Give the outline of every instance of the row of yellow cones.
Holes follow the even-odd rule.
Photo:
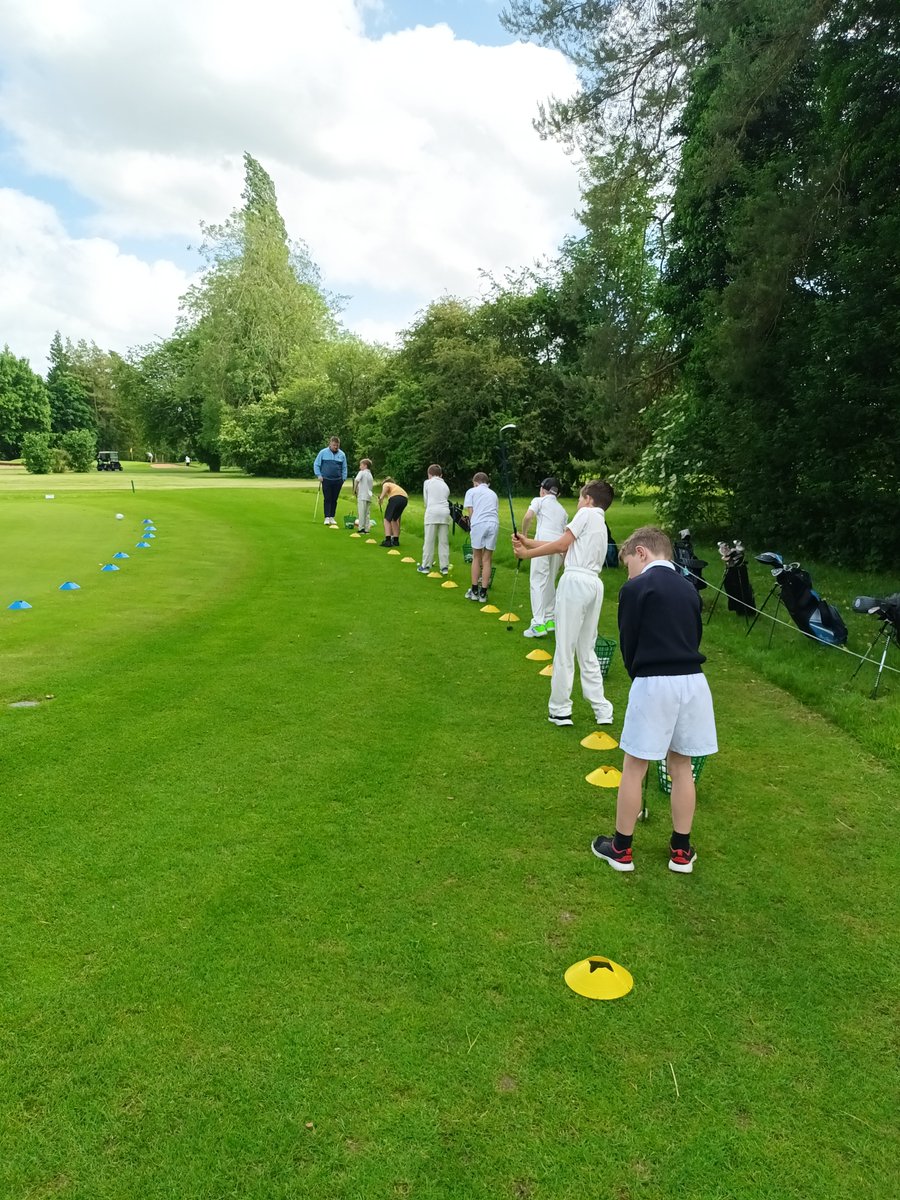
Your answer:
[[[623,997],[633,988],[633,976],[619,964],[602,956],[592,956],[571,966],[565,973],[565,982],[573,991],[587,998],[608,1000]],[[586,781],[596,786],[610,788],[618,786],[622,775],[615,767],[601,766],[586,776]],[[580,745],[590,750],[604,751],[617,748],[617,741],[604,732],[596,731],[581,739]],[[536,649],[525,655],[528,660],[546,662],[546,666],[538,673],[543,676],[552,676],[552,656],[546,651]],[[508,624],[517,622],[521,619],[511,611],[500,615],[497,606],[487,604],[479,606],[479,612],[490,615],[499,615],[500,620]],[[457,589],[459,585],[447,579],[441,586],[445,589]],[[408,564],[416,563],[414,557],[401,557],[401,562]],[[440,572],[428,572],[427,578],[441,578]],[[400,550],[390,549],[387,554],[400,557]],[[378,544],[374,538],[367,538],[367,544]],[[351,536],[358,539],[364,536],[355,531]]]
[[[519,622],[520,618],[515,613],[507,612],[499,616],[500,620],[510,624]],[[479,612],[490,614],[499,614],[499,609],[495,606],[489,604],[480,606]],[[441,585],[443,589],[458,589],[459,584],[448,579]],[[416,560],[411,556],[401,557],[401,562],[407,564],[413,564]],[[425,578],[442,578],[441,573],[436,571],[430,571]],[[400,551],[395,548],[388,550],[388,556],[400,556]],[[374,538],[366,539],[367,544],[378,544]],[[364,535],[356,533],[352,533],[350,538],[360,538]],[[336,525],[328,528],[338,528]]]
[[[616,767],[602,766],[586,775],[586,781],[594,786],[609,788],[618,787],[622,774]],[[596,731],[581,739],[580,745],[590,750],[605,751],[618,748],[618,742],[604,732]],[[548,663],[539,673],[539,675],[549,677],[553,674],[552,655],[541,649],[534,649],[525,656],[527,660]]]

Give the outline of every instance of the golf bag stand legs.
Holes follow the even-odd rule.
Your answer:
[[[747,636],[751,632],[760,617],[763,613],[772,597],[780,590],[776,582],[772,587],[753,619],[750,623],[746,631]],[[776,605],[776,613],[777,615],[778,605]],[[778,603],[780,605],[780,597]]]
[[[705,624],[708,625],[714,613],[720,596],[724,590],[725,579],[727,574],[727,570],[722,579],[719,589],[716,592],[710,609],[706,617]]]
[[[876,661],[869,656],[875,651],[879,643],[883,640],[884,644],[877,670],[875,683],[870,696],[870,700],[876,698],[886,660],[887,654],[891,644],[895,639],[895,634],[890,621],[885,621],[851,677],[851,681],[856,678],[865,663]],[[900,641],[897,646],[900,648]]]

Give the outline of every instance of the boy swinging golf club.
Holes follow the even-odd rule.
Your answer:
[[[632,680],[620,744],[625,756],[617,800],[616,825],[614,837],[596,837],[591,851],[617,871],[633,871],[632,837],[642,806],[642,784],[650,761],[667,761],[671,784],[672,833],[668,868],[677,873],[691,873],[697,852],[689,842],[696,799],[691,757],[708,756],[718,751],[711,694],[701,664],[706,660],[699,650],[702,633],[701,603],[695,586],[674,568],[672,542],[661,529],[647,526],[639,529],[621,545],[620,558],[629,575],[619,594],[618,621],[622,659]]]
[[[519,559],[565,554],[564,570],[556,593],[556,639],[548,720],[558,726],[572,726],[572,694],[575,658],[578,662],[583,695],[593,709],[597,724],[608,725],[613,721],[613,706],[605,696],[602,672],[595,648],[599,618],[603,599],[603,587],[599,574],[605,562],[607,547],[605,511],[613,501],[613,489],[607,482],[594,480],[582,487],[575,515],[560,537],[554,541],[540,542],[518,534],[513,534],[513,550]]]

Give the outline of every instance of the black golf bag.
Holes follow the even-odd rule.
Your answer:
[[[617,544],[611,531],[607,525],[608,545],[604,565],[606,569],[615,568],[619,566],[619,553]]]
[[[722,587],[728,598],[728,610],[748,617],[755,608],[755,599],[745,559],[745,552],[742,543],[736,541],[730,546],[724,542],[718,543],[718,548],[725,566]]]
[[[464,533],[470,532],[470,521],[464,512],[463,506],[457,503],[450,501],[449,508],[454,531],[457,525]]]
[[[707,561],[697,558],[693,548],[690,530],[686,528],[679,533],[678,539],[674,543],[674,563],[677,570],[692,583],[698,592],[704,589],[709,585],[702,579],[702,571],[708,565]]]
[[[813,589],[811,575],[797,563],[785,564],[781,556],[772,551],[757,556],[757,561],[773,567],[771,572],[779,589],[781,602],[787,610],[791,618],[800,630],[827,644],[843,645],[847,642],[848,631],[837,609],[826,601]]]

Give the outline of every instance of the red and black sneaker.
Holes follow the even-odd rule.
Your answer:
[[[598,836],[591,842],[591,848],[594,855],[606,861],[614,870],[622,872],[630,872],[634,870],[631,847],[621,851],[616,849],[612,838]]]
[[[695,848],[690,846],[686,849],[681,848],[677,849],[670,848],[670,857],[668,866],[671,871],[678,873],[692,873],[694,863],[697,857]]]

